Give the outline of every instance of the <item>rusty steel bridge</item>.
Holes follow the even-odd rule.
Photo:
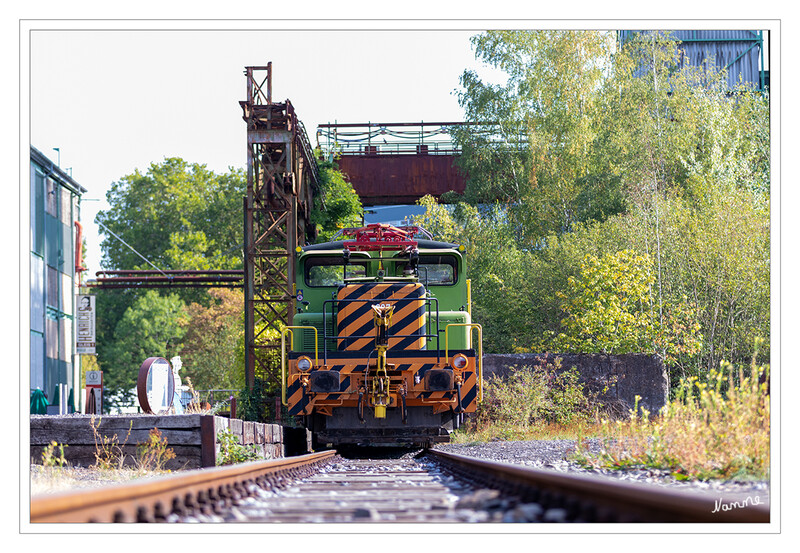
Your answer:
[[[370,123],[344,123],[322,124],[318,126],[317,141],[324,155],[330,159],[336,159],[339,169],[346,175],[365,206],[412,204],[424,195],[431,195],[437,198],[450,190],[461,194],[465,191],[465,178],[454,162],[460,152],[451,135],[451,128],[468,124],[462,122]]]

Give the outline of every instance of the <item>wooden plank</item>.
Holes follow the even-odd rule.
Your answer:
[[[243,427],[243,421],[239,419],[229,419],[229,428],[238,439],[239,443],[242,443]]]
[[[178,470],[188,468],[199,468],[203,466],[201,462],[201,448],[194,446],[169,446],[177,456],[165,464],[165,468],[171,470]],[[64,448],[64,456],[70,466],[90,467],[97,464],[97,450],[94,446],[82,445],[70,445]],[[127,445],[121,448],[125,456],[124,466],[130,468],[137,468],[138,452],[136,446]],[[30,446],[31,464],[41,464],[41,456],[44,446]],[[114,450],[114,456],[108,459],[115,467],[119,466],[119,450]]]
[[[214,416],[214,430],[215,436],[222,432],[226,432],[230,429],[229,424],[229,419],[224,417]]]
[[[94,419],[94,425],[99,429],[126,429],[131,428],[136,429],[157,427],[174,429],[185,428],[199,428],[201,415],[171,415],[167,416],[147,415],[132,416],[112,415],[105,415],[93,416],[89,415],[64,417],[30,415],[30,427],[66,428],[73,427],[86,427],[91,428]]]
[[[107,443],[125,443],[133,445],[149,441],[150,429],[144,429],[128,432],[119,432],[105,431],[96,437],[90,429],[75,429],[57,432],[41,429],[31,429],[30,438],[30,445],[47,445],[54,441],[60,444],[87,445]],[[200,428],[181,431],[159,429],[162,439],[166,439],[168,445],[201,445]]]
[[[212,467],[216,465],[216,444],[215,421],[215,417],[211,416],[205,416],[201,418],[201,427],[200,431],[201,441],[200,467]]]

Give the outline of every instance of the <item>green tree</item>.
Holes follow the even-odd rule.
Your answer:
[[[504,71],[509,77],[505,86],[485,84],[470,70],[462,75],[459,99],[468,120],[484,124],[464,127],[455,135],[463,151],[461,161],[468,176],[467,200],[497,200],[509,204],[509,215],[521,226],[519,230],[528,244],[535,245],[550,232],[567,232],[576,221],[592,217],[603,217],[621,211],[622,203],[618,189],[596,179],[593,172],[593,145],[598,132],[598,90],[604,79],[611,59],[612,33],[589,31],[492,31],[472,38],[477,58]]]
[[[622,250],[599,258],[589,255],[584,259],[579,277],[568,277],[567,291],[559,294],[566,317],[561,322],[562,331],[548,340],[547,349],[559,352],[599,352],[609,354],[636,353],[657,353],[670,362],[676,354],[692,354],[698,352],[703,342],[695,307],[682,297],[660,320],[653,310],[652,287],[654,281],[651,259],[629,250]]]
[[[198,163],[191,164],[179,158],[166,158],[162,164],[152,164],[144,175],[138,170],[114,183],[106,194],[110,209],[98,213],[96,220],[107,237],[102,241],[103,267],[107,269],[153,269],[118,239],[107,233],[105,227],[117,235],[159,268],[181,270],[234,269],[242,267],[241,245],[243,241],[243,223],[242,200],[246,185],[243,171],[231,169],[228,174],[217,175]]]
[[[684,60],[677,40],[661,32],[637,34],[616,52],[602,88],[598,91],[599,115],[599,133],[595,151],[599,152],[596,170],[618,175],[632,199],[640,204],[649,202],[654,192],[678,191],[697,202],[702,201],[711,188],[743,187],[765,191],[769,190],[769,98],[743,85],[731,89],[728,85],[726,72],[709,63],[706,67],[698,67]]]
[[[579,277],[569,277],[567,293],[558,293],[566,317],[561,321],[562,331],[552,341],[550,345],[554,352],[579,352],[626,353],[653,350],[654,328],[649,294],[653,280],[650,259],[627,250],[599,258],[589,255],[585,257]]]
[[[754,339],[759,338],[769,342],[770,330],[770,248],[769,203],[758,193],[743,189],[735,190],[711,189],[700,206],[691,200],[672,195],[659,200],[662,239],[662,293],[664,304],[664,324],[670,324],[669,314],[685,295],[689,304],[695,305],[704,340],[700,356],[676,356],[676,363],[682,375],[693,374],[701,367],[707,370],[718,367],[723,359],[739,363],[748,361],[754,352]],[[630,243],[639,250],[646,250],[655,231],[652,218],[638,212],[630,221]]]
[[[213,301],[207,306],[195,303],[190,304],[185,310],[186,331],[181,352],[184,376],[190,376],[194,389],[238,389],[245,385],[244,380],[243,349],[244,345],[243,296],[241,290],[223,289],[212,289],[208,292]]]
[[[449,206],[438,203],[436,199],[430,195],[426,195],[418,200],[417,204],[427,209],[423,214],[414,218],[415,224],[429,231],[437,241],[452,242],[461,238],[458,225],[454,219]]]
[[[237,269],[242,267],[243,218],[242,201],[246,186],[243,170],[230,169],[227,174],[215,174],[199,163],[191,164],[179,158],[166,158],[162,163],[150,165],[146,173],[137,170],[113,183],[107,195],[110,208],[99,213],[96,218],[104,234],[102,268],[110,270],[153,269],[136,251],[162,270],[188,270]],[[129,341],[127,335],[118,333],[124,313],[144,298],[144,291],[135,289],[98,290],[97,344],[98,362],[106,375],[112,375],[120,370],[115,358]],[[208,305],[211,301],[207,291],[199,289],[178,289],[175,293],[184,301]],[[112,376],[112,381],[120,380]]]
[[[469,260],[480,295],[475,294],[475,311],[487,318],[493,345],[504,348],[516,337],[517,350],[538,349],[543,332],[568,334],[559,324],[578,289],[569,286],[570,278],[581,280],[582,262],[587,255],[599,259],[627,249],[650,261],[647,311],[652,327],[639,347],[662,355],[678,376],[717,366],[721,358],[747,363],[756,337],[769,339],[769,97],[744,86],[729,88],[725,74],[710,63],[699,69],[681,59],[679,43],[665,33],[644,33],[617,46],[609,33],[569,31],[497,32],[484,33],[473,38],[477,58],[505,71],[509,78],[505,85],[484,84],[475,73],[464,72],[459,99],[469,119],[483,124],[458,128],[456,136],[462,148],[461,164],[471,176],[463,200],[473,204],[498,201],[505,206],[495,211],[480,209],[475,218],[458,219],[459,206],[452,212],[460,242],[470,243],[469,228],[482,228],[488,239],[476,239]],[[619,348],[609,336],[603,347]],[[518,311],[526,315],[521,322],[511,317]],[[603,306],[608,319],[614,306]],[[583,311],[587,324],[592,311]],[[513,240],[500,243],[495,236]]]
[[[154,290],[148,290],[127,309],[117,325],[115,331],[116,340],[107,350],[104,369],[104,385],[111,395],[118,394],[129,402],[131,398],[128,393],[131,389],[135,389],[139,368],[145,359],[156,356],[169,359],[180,351],[182,339],[185,333],[185,304],[175,293],[165,296],[160,295]]]
[[[330,241],[335,234],[343,228],[362,225],[363,209],[360,199],[350,184],[336,166],[334,162],[320,161],[319,165],[321,181],[320,186],[320,193],[315,197],[313,209],[310,216],[310,222],[316,226],[318,242]]]

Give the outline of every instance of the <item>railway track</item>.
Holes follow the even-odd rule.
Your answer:
[[[768,506],[726,502],[723,510],[713,498],[672,491],[661,488],[558,473],[481,460],[431,449],[412,458],[388,459],[344,459],[332,451],[285,459],[195,471],[143,482],[31,499],[31,522],[208,522],[369,523],[560,522],[597,523],[668,522],[697,523],[729,522],[738,523],[769,523]]]

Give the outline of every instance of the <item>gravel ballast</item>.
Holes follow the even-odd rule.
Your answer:
[[[453,444],[438,444],[435,449],[485,460],[515,464],[538,469],[581,474],[602,478],[611,478],[635,483],[664,486],[678,490],[693,491],[735,499],[758,498],[762,504],[769,504],[769,481],[712,480],[708,481],[679,480],[672,476],[669,471],[649,468],[612,470],[591,468],[584,467],[570,459],[576,448],[575,440],[556,440],[504,441],[496,441],[485,443]],[[599,441],[589,439],[589,445],[592,450],[599,451]]]

